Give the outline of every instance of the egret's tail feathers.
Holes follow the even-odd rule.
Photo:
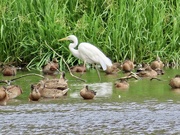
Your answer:
[[[112,62],[107,56],[107,61],[106,62],[107,66],[112,66]]]
[[[106,57],[107,58],[103,60],[102,58],[100,61],[100,63],[104,71],[107,69],[107,66],[112,66],[112,63],[110,59]]]

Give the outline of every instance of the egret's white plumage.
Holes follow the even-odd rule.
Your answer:
[[[73,55],[78,58],[82,60],[86,63],[95,64],[93,63],[100,64],[102,66],[103,70],[106,70],[107,68],[107,66],[112,66],[112,64],[111,60],[107,57],[106,58],[105,54],[101,51],[95,46],[89,43],[84,42],[80,43],[77,50],[75,48],[78,44],[78,40],[76,36],[72,35],[69,36],[65,38],[59,40],[61,41],[64,40],[70,40],[74,42],[72,43],[70,43],[69,48]]]

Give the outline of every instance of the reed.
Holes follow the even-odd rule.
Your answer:
[[[62,55],[69,65],[74,65],[81,62],[71,55],[68,49],[68,42],[58,42],[58,39],[68,35],[73,34],[79,38],[79,42],[86,41],[98,46],[112,61],[118,61],[120,62],[128,58],[138,63],[152,61],[157,55],[161,57],[163,62],[179,64],[180,58],[179,59],[180,49],[179,50],[180,42],[180,28],[180,3],[176,0],[164,1],[166,0],[130,0],[132,1],[123,0],[119,1],[111,0],[86,1],[82,0],[23,0],[0,1],[0,17],[1,19],[0,24],[1,28],[0,35],[1,52],[0,61],[6,63],[13,63],[17,65],[26,64],[28,68],[40,69],[43,64],[48,60],[52,59],[52,57],[57,57],[55,53],[45,45],[45,41],[57,52]],[[65,67],[61,59],[61,69],[65,68]]]

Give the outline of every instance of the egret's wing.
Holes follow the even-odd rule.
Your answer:
[[[101,64],[101,65],[104,71],[105,69],[106,71],[107,65],[109,66],[112,66],[112,63],[110,59],[106,57],[104,53],[101,51],[95,46],[89,43],[81,43],[78,48],[80,54],[82,58],[82,59],[89,63],[96,63]]]

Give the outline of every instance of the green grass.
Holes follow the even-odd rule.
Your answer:
[[[68,47],[68,42],[58,42],[58,39],[73,34],[77,36],[80,42],[89,42],[95,45],[103,51],[112,61],[116,62],[116,61],[120,62],[128,58],[138,63],[152,61],[158,54],[162,59],[162,61],[169,63],[174,63],[179,64],[180,44],[180,3],[176,0],[171,0],[167,1],[163,0],[132,0],[130,1],[122,0],[118,2],[114,0],[101,0],[95,1],[73,0],[13,0],[5,1],[1,0],[0,5],[0,36],[1,52],[0,61],[6,63],[12,63],[18,65],[24,64],[31,68],[40,69],[43,64],[48,60],[52,59],[52,57],[56,57],[56,55],[51,49],[47,47],[45,43],[51,46],[58,54],[62,55],[69,65],[74,65],[82,62],[70,54]],[[65,68],[64,64],[60,58],[61,63],[60,64],[61,68]]]

